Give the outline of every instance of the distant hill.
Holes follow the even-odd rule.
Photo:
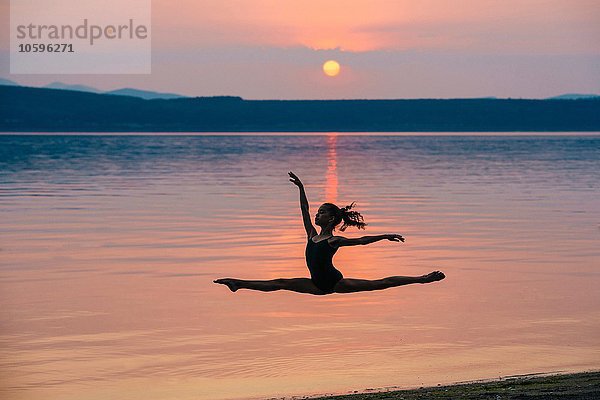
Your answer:
[[[206,97],[146,100],[136,97],[89,93],[77,91],[11,86],[0,86],[0,131],[11,132],[280,132],[476,132],[495,131],[499,132],[558,131],[600,131],[600,99],[556,100],[494,99],[346,100],[245,100],[238,97]]]
[[[1,78],[0,79],[0,85],[9,86],[20,86],[19,84],[13,81],[7,79]]]
[[[183,98],[184,96],[178,94],[168,93],[164,93],[142,90],[131,88],[125,88],[109,91],[102,91],[93,87],[83,85],[71,84],[67,84],[60,82],[54,82],[43,87],[47,88],[78,91],[94,93],[101,93],[115,95],[139,97],[145,99],[166,99]]]
[[[101,91],[95,88],[89,86],[74,84],[67,84],[60,82],[53,82],[49,84],[44,86],[46,88],[55,89],[70,90],[87,92],[96,93],[101,93]]]
[[[562,95],[556,96],[548,98],[548,100],[572,100],[585,99],[600,98],[600,95],[592,94],[564,94]]]
[[[130,88],[125,88],[116,90],[104,92],[106,94],[115,95],[130,96],[137,97],[145,99],[168,99],[183,98],[186,97],[178,94],[168,93],[164,93],[149,91],[142,90]]]

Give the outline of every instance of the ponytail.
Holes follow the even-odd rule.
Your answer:
[[[336,227],[339,223],[343,222],[342,226],[338,229],[341,231],[345,231],[347,227],[351,226],[355,226],[359,229],[365,229],[366,223],[365,223],[362,215],[358,212],[354,210],[350,210],[354,207],[355,203],[353,201],[350,205],[340,208],[335,205],[331,203],[326,203],[322,205],[326,206],[330,210],[335,217],[334,224]]]

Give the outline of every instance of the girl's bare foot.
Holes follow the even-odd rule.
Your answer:
[[[434,271],[430,273],[422,276],[422,282],[420,283],[429,283],[442,280],[445,278],[445,274],[443,272],[439,271]]]
[[[232,292],[238,291],[239,287],[237,284],[235,279],[229,278],[221,278],[223,279],[219,279],[212,281],[215,283],[222,284],[226,285]]]

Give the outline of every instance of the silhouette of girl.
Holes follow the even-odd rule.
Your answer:
[[[341,272],[333,266],[332,259],[334,255],[340,247],[347,246],[364,245],[383,240],[398,242],[405,242],[404,238],[398,234],[388,234],[372,236],[365,236],[352,239],[333,235],[334,229],[343,222],[339,230],[343,231],[349,226],[355,226],[359,229],[364,229],[365,225],[362,215],[353,209],[354,203],[342,208],[330,203],[325,203],[320,206],[314,220],[316,225],[320,227],[320,234],[313,226],[309,212],[309,205],[302,182],[295,174],[289,171],[290,181],[299,187],[300,195],[300,204],[304,225],[307,235],[306,260],[311,278],[281,278],[269,280],[245,280],[230,278],[217,279],[213,283],[224,284],[233,292],[239,289],[249,289],[267,292],[279,290],[286,290],[317,295],[322,295],[334,293],[347,293],[376,290],[416,283],[430,283],[444,279],[445,275],[438,270],[425,275],[416,277],[400,276],[393,276],[375,280],[344,278]]]

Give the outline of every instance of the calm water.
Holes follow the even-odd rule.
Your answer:
[[[535,372],[576,371],[600,367],[600,136],[506,137],[451,136],[441,137],[319,135],[313,136],[0,136],[0,396],[7,399],[233,399],[338,392],[395,386],[417,386]],[[234,294],[211,281],[217,277],[232,276],[251,279],[308,276],[303,258],[305,239],[300,217],[297,189],[286,178],[290,169],[304,180],[313,212],[325,199],[343,205],[355,201],[369,224],[366,234],[401,233],[408,239],[405,244],[386,242],[340,250],[334,261],[347,277],[376,278],[391,275],[419,275],[439,268],[449,276],[444,282],[365,293],[317,297],[288,292],[264,293],[241,291]],[[363,234],[349,229],[346,236]]]

